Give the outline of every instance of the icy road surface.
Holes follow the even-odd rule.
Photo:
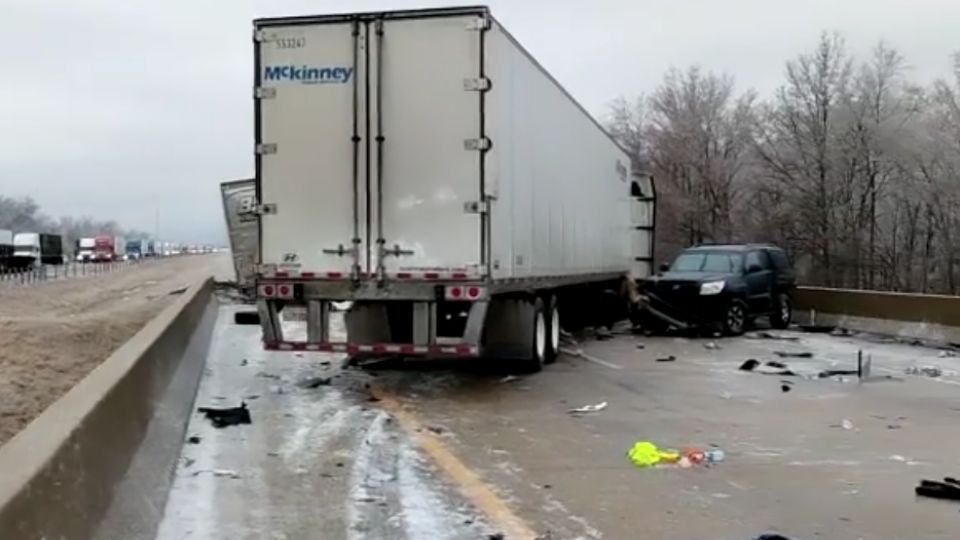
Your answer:
[[[413,363],[371,371],[341,368],[342,358],[334,355],[262,352],[257,327],[233,325],[231,306],[224,306],[196,406],[234,406],[247,402],[254,424],[215,429],[200,415],[193,416],[187,435],[200,437],[196,444],[185,443],[159,539],[485,539],[504,531],[506,539],[751,539],[764,532],[778,532],[791,539],[960,539],[960,503],[918,499],[913,490],[922,478],[960,477],[960,360],[946,351],[859,338],[782,332],[789,340],[737,338],[705,339],[619,335],[604,341],[587,340],[568,346],[583,353],[565,356],[539,374],[511,379],[481,363]],[[648,440],[667,448],[721,448],[727,456],[711,467],[637,469],[624,456],[637,440]],[[862,384],[854,377],[816,378],[823,369],[854,369],[858,350],[871,359],[874,380]],[[795,376],[740,371],[737,367],[749,358],[783,362]],[[579,416],[568,414],[569,409],[607,401],[604,411]],[[904,374],[908,368],[934,366],[943,372],[938,378]],[[782,358],[775,353],[811,353],[811,358]]]

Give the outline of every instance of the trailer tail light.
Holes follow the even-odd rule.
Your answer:
[[[448,300],[458,301],[463,299],[464,295],[464,288],[459,286],[449,286],[445,288],[445,299]]]
[[[268,284],[261,284],[258,288],[259,296],[265,298],[290,299],[294,299],[294,285],[291,283],[270,283]]]
[[[259,292],[258,296],[266,298],[274,298],[276,295],[276,287],[271,284],[261,285],[260,284],[258,293]]]
[[[447,286],[445,289],[445,299],[449,301],[474,301],[484,299],[486,296],[486,290],[484,287],[474,286]]]

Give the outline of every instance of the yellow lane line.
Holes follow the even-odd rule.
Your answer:
[[[490,522],[510,540],[536,540],[537,534],[519,517],[507,505],[478,475],[465,464],[444,444],[442,440],[421,424],[412,413],[405,409],[396,398],[380,388],[375,387],[371,389],[374,396],[380,400],[380,404],[394,416],[400,425],[414,437],[421,448],[435,463],[459,488],[468,499],[489,518]]]

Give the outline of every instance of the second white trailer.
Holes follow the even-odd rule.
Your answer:
[[[629,156],[608,134],[517,42],[483,7],[268,19],[255,21],[256,117],[256,181],[260,236],[258,291],[267,348],[450,356],[508,356],[534,369],[556,356],[561,320],[576,324],[585,314],[614,312],[603,291],[618,291],[631,272],[645,278],[652,266],[653,179],[632,176]],[[307,341],[285,340],[278,313],[290,304],[308,306]],[[353,300],[346,342],[329,336],[329,301]]]

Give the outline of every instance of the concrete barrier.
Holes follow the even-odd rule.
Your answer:
[[[960,297],[951,296],[811,287],[799,287],[795,295],[796,321],[802,323],[831,324],[851,329],[928,340],[951,342],[960,342]]]
[[[0,449],[0,538],[36,539],[137,538],[152,537],[162,513],[205,358],[216,313],[211,279],[193,286],[74,387]]]

